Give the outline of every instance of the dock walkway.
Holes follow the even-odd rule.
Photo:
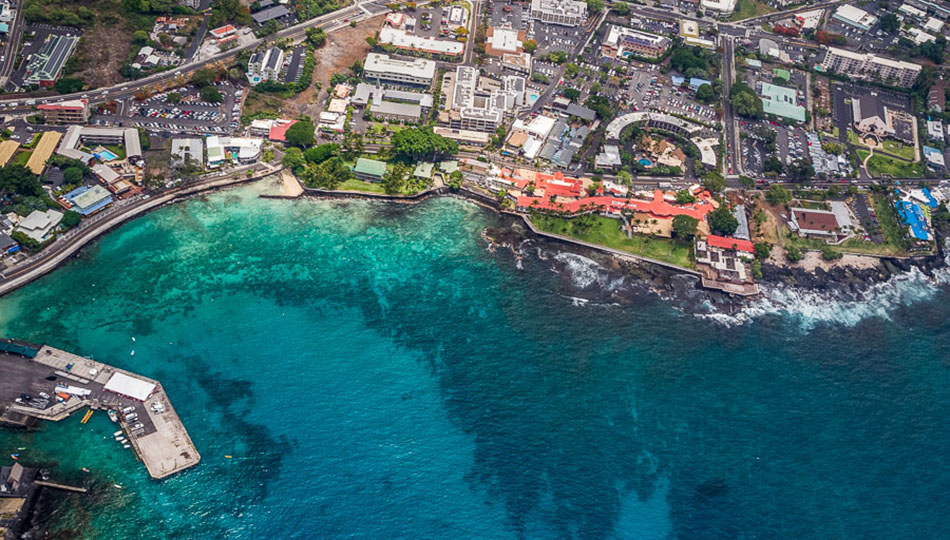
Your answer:
[[[152,478],[160,479],[196,465],[200,460],[200,456],[160,383],[152,379],[87,358],[82,357],[48,346],[42,346],[33,358],[12,354],[0,354],[0,370],[6,370],[13,375],[9,384],[0,386],[0,402],[9,400],[7,411],[30,416],[43,420],[60,421],[82,408],[122,410],[127,407],[134,407],[138,417],[134,422],[142,424],[138,435],[133,435],[131,427],[123,419],[119,422],[137,455],[143,462]],[[56,383],[50,381],[49,376],[56,376],[56,381],[87,389],[91,393],[82,397],[73,394],[67,401],[41,409],[13,403],[14,398],[24,392],[35,395],[42,391],[52,394]],[[105,386],[116,372],[156,386],[143,402],[105,390]],[[61,373],[72,375],[67,382],[59,378]]]

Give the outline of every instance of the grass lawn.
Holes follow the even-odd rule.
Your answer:
[[[860,150],[860,149],[856,151],[856,152],[861,163],[865,162],[864,161],[870,153],[870,151],[866,150]]]
[[[536,214],[531,219],[535,226],[540,230],[570,237],[637,255],[651,258],[688,268],[696,268],[691,256],[690,246],[679,243],[671,239],[659,238],[642,235],[636,235],[629,239],[620,228],[620,220],[590,215],[591,228],[578,227],[578,218],[570,219],[540,214]]]
[[[126,158],[126,151],[122,145],[104,145],[104,147],[113,153],[117,156],[117,160],[121,160]]]
[[[801,206],[807,209],[829,211],[831,206],[826,202],[822,201],[815,201],[803,199],[798,202],[802,205]]]
[[[913,146],[905,145],[897,141],[889,140],[884,140],[883,143],[884,151],[888,153],[912,162],[915,158]]]
[[[903,247],[905,244],[903,228],[900,223],[897,214],[896,209],[890,202],[889,198],[885,195],[877,193],[870,194],[873,207],[886,243]]]
[[[379,183],[365,181],[351,178],[343,182],[337,186],[336,190],[355,191],[371,193],[385,193],[383,186]]]
[[[867,147],[863,139],[855,132],[849,129],[847,132],[847,138],[848,142],[854,145],[860,146]]]
[[[16,154],[9,163],[16,165],[21,165],[25,166],[32,154],[32,151],[23,151]]]
[[[922,176],[923,172],[923,168],[918,162],[909,162],[887,157],[882,155],[875,154],[868,161],[867,165],[868,173],[872,176],[878,176],[889,175],[896,178],[917,178]]]
[[[737,21],[774,12],[776,10],[767,4],[753,0],[739,0],[738,5],[738,10],[728,19],[731,21]]]

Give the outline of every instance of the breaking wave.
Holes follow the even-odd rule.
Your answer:
[[[562,264],[573,285],[579,289],[587,289],[593,286],[609,292],[618,290],[624,284],[624,276],[618,276],[616,272],[612,272],[591,259],[578,254],[567,252],[559,252],[552,258]]]
[[[856,293],[849,291],[815,291],[793,287],[782,287],[768,284],[760,286],[760,296],[750,301],[733,314],[716,311],[696,314],[696,316],[729,326],[742,324],[767,315],[785,316],[798,322],[801,328],[807,331],[821,324],[836,324],[851,327],[866,319],[875,317],[890,320],[890,315],[896,308],[930,300],[950,284],[950,254],[944,257],[944,266],[929,275],[915,267],[886,281],[872,285],[863,291]]]

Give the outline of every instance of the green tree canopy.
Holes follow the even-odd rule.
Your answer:
[[[711,229],[714,233],[728,236],[733,234],[739,226],[738,221],[726,204],[723,204],[707,214],[707,221]]]
[[[322,163],[330,158],[341,154],[341,149],[339,144],[335,143],[325,143],[308,149],[304,152],[304,156],[307,162],[318,164]]]
[[[288,128],[285,134],[286,140],[288,144],[302,148],[308,148],[314,144],[314,124],[308,119],[299,120]]]
[[[717,171],[708,171],[702,175],[702,185],[713,194],[724,190],[726,186],[726,182],[722,174]]]
[[[792,197],[791,193],[784,187],[778,184],[771,184],[769,187],[765,195],[766,201],[773,205],[784,205],[791,201]]]
[[[69,184],[76,184],[81,181],[83,176],[83,172],[81,168],[77,167],[69,167],[63,170],[64,180]]]
[[[210,103],[221,103],[223,100],[223,96],[217,88],[213,86],[206,86],[201,88],[199,92],[200,98],[204,101]]]
[[[282,161],[282,165],[286,168],[288,168],[297,173],[302,169],[306,161],[303,151],[299,148],[293,147],[288,147]]]
[[[416,127],[401,130],[392,137],[391,141],[394,155],[404,161],[434,160],[456,154],[458,150],[458,143],[450,139],[441,136],[434,133],[431,128],[422,128]]]
[[[677,239],[687,240],[691,239],[696,233],[699,223],[697,219],[684,214],[674,216],[672,223],[672,232]]]

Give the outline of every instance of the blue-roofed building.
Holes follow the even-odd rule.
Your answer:
[[[927,241],[931,240],[924,212],[918,204],[907,201],[898,201],[896,204],[897,211],[902,223],[910,228],[912,234],[915,239],[923,241]]]
[[[63,196],[65,200],[73,205],[71,210],[75,211],[84,216],[90,215],[104,208],[113,202],[112,194],[106,189],[99,185],[91,187],[85,186],[81,186]]]
[[[677,76],[673,75],[675,76],[671,76],[671,79],[673,86],[679,87],[680,86],[686,81],[685,77]]]
[[[691,78],[689,82],[689,86],[693,91],[697,90],[700,86],[705,85],[711,85],[710,81],[698,78]]]

